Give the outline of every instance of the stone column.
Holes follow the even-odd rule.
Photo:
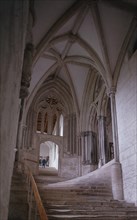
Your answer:
[[[19,119],[18,130],[16,146],[17,150],[17,154],[16,157],[17,161],[19,161],[20,155],[20,149],[22,148],[21,144],[22,146],[23,133],[22,124],[24,124],[23,118],[23,114],[26,98],[28,95],[29,94],[28,89],[30,85],[31,77],[32,59],[33,61],[34,48],[32,34],[32,28],[34,24],[34,2],[33,0],[29,2],[29,8],[28,19],[27,23],[25,48],[24,52],[22,70],[22,75],[20,85],[20,92],[19,97],[21,100],[20,110]]]
[[[81,135],[78,135],[77,138],[77,152],[79,164],[79,176],[83,175],[82,174],[82,144],[81,143],[82,139]]]
[[[31,122],[30,126],[31,130],[30,128],[31,131],[30,134],[30,150],[32,150],[36,148],[36,142],[35,144],[36,140],[35,142],[36,127],[36,121],[37,115],[36,111],[32,109],[31,114],[31,118],[30,116],[31,119],[30,124]]]
[[[77,147],[76,144],[76,116],[77,115],[73,114],[72,119],[72,124],[73,134],[72,132],[73,139],[72,143],[73,147],[73,154],[76,154]]]
[[[82,152],[83,164],[87,164],[94,165],[97,163],[97,157],[96,146],[94,133],[91,131],[85,131],[87,132],[82,132],[81,137]]]
[[[27,126],[24,124],[21,125],[22,129],[22,139],[20,149],[24,149],[25,145],[26,133]]]
[[[112,87],[109,92],[109,94],[111,102],[111,108],[112,124],[112,129],[113,137],[114,153],[114,160],[117,162],[119,162],[119,150],[118,135],[117,120],[116,106],[115,97],[115,91],[116,93],[115,87]]]
[[[98,116],[98,127],[99,141],[98,139],[99,143],[99,167],[100,167],[106,163],[106,154],[105,150],[106,142],[106,123],[105,125],[106,121],[106,118],[103,116]]]
[[[23,133],[22,124],[24,124],[23,119],[23,113],[25,100],[29,93],[28,94],[28,89],[30,84],[31,76],[31,70],[32,64],[33,52],[34,48],[32,43],[27,43],[24,54],[23,64],[22,71],[21,85],[20,90],[20,96],[19,96],[21,100],[20,110],[19,119],[18,129],[17,140],[16,149],[17,147],[17,155],[16,159],[19,160],[19,154],[20,148],[22,148],[21,144],[22,144]]]
[[[63,138],[62,136],[63,140],[63,152],[66,153],[68,152],[68,137],[67,139],[68,135],[68,119],[67,115],[63,115]]]
[[[88,159],[88,132],[85,132],[84,138],[84,142],[85,146],[84,145],[85,150],[86,164],[89,164]]]
[[[25,135],[23,139],[24,139],[23,144],[24,142],[23,148],[26,149],[27,143],[28,128],[27,125],[23,125],[25,126]]]
[[[112,87],[109,92],[109,94],[111,102],[111,107],[112,125],[113,140],[114,150],[114,158],[115,162],[112,166],[111,170],[112,188],[113,195],[114,199],[121,200],[123,200],[123,187],[122,170],[121,165],[119,161],[119,151],[118,136],[117,119],[116,108],[115,95],[115,91],[116,93],[115,87]]]
[[[123,184],[122,171],[121,164],[118,162],[116,162],[112,165],[111,170],[111,174],[112,188],[113,198],[117,200],[122,200],[124,199],[123,188]]]
[[[69,145],[70,147],[69,140],[69,116],[68,115],[64,115],[63,130],[63,136],[64,142],[63,140],[64,144],[64,151],[68,153],[69,153]]]
[[[70,153],[70,142],[71,144],[70,135],[70,118],[68,114],[67,119],[67,123],[68,125],[66,129],[67,131],[67,137],[66,135],[67,141],[67,153]]]
[[[82,140],[81,136],[77,136],[78,142],[77,155],[80,156],[82,155],[81,142],[81,138]]]
[[[85,147],[85,139],[84,132],[82,132],[81,137],[81,142],[82,156],[82,163],[85,164],[86,160]]]
[[[70,153],[73,154],[73,126],[72,113],[70,116],[70,128],[69,126],[70,132],[70,137],[69,135],[70,143]]]
[[[74,154],[76,154],[76,115],[74,114],[70,114],[68,117],[68,152],[73,155]]]

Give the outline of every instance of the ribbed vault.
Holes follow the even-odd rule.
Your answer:
[[[52,0],[52,6],[50,1],[46,1],[44,2],[40,0],[35,2],[36,18],[36,23],[33,29],[33,37],[35,48],[36,48],[33,62],[32,77],[30,88],[30,94],[28,98],[26,108],[28,109],[41,86],[48,76],[53,75],[55,80],[59,77],[68,84],[73,100],[77,114],[80,115],[80,110],[83,104],[83,93],[86,88],[86,83],[90,71],[93,67],[103,79],[105,86],[108,90],[113,86],[116,86],[117,80],[121,66],[122,61],[128,48],[131,39],[136,27],[135,10],[135,6],[132,1],[129,3],[120,0],[121,4],[107,1],[77,1],[73,0],[69,1],[57,1]],[[48,20],[48,24],[44,25],[44,20]],[[50,12],[55,14],[54,16],[50,16]],[[49,17],[46,17],[46,12],[47,14]],[[58,10],[54,10],[56,7]]]

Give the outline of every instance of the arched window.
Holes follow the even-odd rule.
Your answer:
[[[44,118],[44,132],[47,133],[48,129],[48,115],[46,111]]]
[[[63,123],[64,119],[63,121],[63,115],[61,113],[59,121],[59,135],[62,136],[63,136]]]
[[[42,119],[42,113],[40,112],[38,113],[37,122],[37,131],[40,131],[41,133],[41,129]]]
[[[52,129],[53,134],[57,135],[56,134],[56,127],[57,117],[55,113],[53,116]]]

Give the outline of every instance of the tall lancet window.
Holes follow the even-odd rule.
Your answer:
[[[38,113],[37,122],[37,131],[41,132],[42,118],[42,113],[40,112]]]
[[[48,129],[48,115],[46,111],[44,118],[44,132],[47,133]]]
[[[59,135],[62,136],[63,136],[63,123],[64,119],[63,121],[63,115],[61,113],[59,123]]]
[[[56,135],[57,131],[57,117],[55,113],[53,116],[52,129],[53,135]]]

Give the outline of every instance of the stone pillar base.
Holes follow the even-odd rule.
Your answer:
[[[112,165],[111,170],[111,174],[112,188],[113,198],[117,200],[122,200],[124,199],[123,190],[123,186],[122,171],[121,164],[118,162],[116,162]]]
[[[104,159],[99,159],[98,168],[100,168],[105,164],[103,160]]]

